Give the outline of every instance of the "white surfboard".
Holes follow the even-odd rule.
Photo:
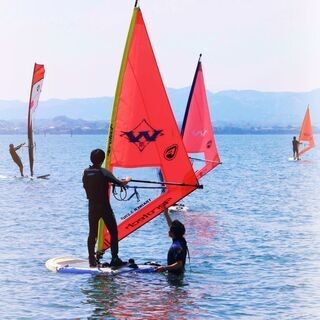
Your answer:
[[[77,258],[73,257],[56,257],[48,260],[45,265],[47,269],[53,272],[63,273],[82,274],[105,274],[114,275],[133,272],[140,273],[151,273],[155,271],[157,264],[151,263],[137,265],[133,262],[129,263],[129,262],[124,265],[120,267],[90,267],[87,260]]]

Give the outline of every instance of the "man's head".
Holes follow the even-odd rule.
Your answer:
[[[100,165],[101,166],[105,158],[105,152],[103,150],[99,149],[96,149],[91,152],[90,159],[93,164],[93,165],[98,166]]]
[[[174,220],[173,222],[172,220],[172,224],[169,231],[171,237],[175,239],[178,239],[183,237],[185,233],[185,228],[183,224],[178,220]]]
[[[296,137],[294,135],[293,140],[296,140]]]
[[[13,144],[9,144],[9,148],[13,148],[15,146]]]

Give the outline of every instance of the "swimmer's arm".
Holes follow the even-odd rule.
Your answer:
[[[183,264],[181,260],[179,261],[178,261],[170,265],[166,266],[161,266],[156,268],[156,272],[172,271],[174,270],[181,269],[183,266]]]
[[[171,216],[170,218],[169,214],[167,207],[164,211],[165,212],[163,212],[167,222],[169,228],[171,227],[172,223]]]

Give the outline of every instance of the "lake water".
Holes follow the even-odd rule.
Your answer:
[[[81,181],[83,169],[89,165],[89,153],[94,148],[105,148],[105,136],[48,136],[36,136],[37,147],[35,173],[40,174],[51,173],[50,180],[31,180],[15,178],[20,173],[8,154],[8,143],[18,144],[27,140],[22,136],[0,136],[0,207],[2,220],[0,226],[0,285],[1,289],[0,308],[0,319],[205,319],[319,319],[320,309],[320,148],[313,149],[299,162],[286,161],[291,154],[291,136],[230,135],[218,135],[216,139],[223,164],[203,178],[204,190],[199,190],[190,195],[184,202],[191,210],[187,213],[176,213],[173,217],[185,222],[191,258],[183,278],[170,277],[164,274],[135,274],[111,277],[101,276],[55,274],[45,269],[45,261],[51,257],[71,255],[85,258],[87,254],[86,244],[88,228],[87,217],[87,203]],[[120,243],[120,256],[124,259],[132,257],[139,262],[155,260],[165,264],[167,251],[171,243],[164,217],[160,216]],[[21,153],[28,174],[27,150],[23,149]],[[315,142],[320,142],[318,135]]]

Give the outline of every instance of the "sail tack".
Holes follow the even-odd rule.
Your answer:
[[[112,116],[109,129],[106,158],[106,168],[112,171],[116,168],[146,168],[150,167],[160,168],[165,182],[166,180],[173,183],[166,185],[165,191],[153,199],[149,199],[143,204],[126,214],[124,220],[118,226],[119,241],[154,218],[164,210],[184,197],[197,188],[198,182],[188,157],[165,90],[148,35],[140,8],[135,7],[132,18],[122,62],[115,97]],[[104,250],[110,247],[110,238],[107,230],[100,221],[98,241],[98,250]]]
[[[202,68],[201,55],[200,55],[190,92],[181,132],[186,149],[188,153],[204,153],[204,158],[203,165],[196,173],[197,178],[199,179],[217,166],[220,162],[219,154],[216,146],[212,124],[210,116]]]
[[[308,105],[305,115],[300,132],[299,138],[299,142],[306,144],[299,152],[298,157],[310,150],[311,148],[315,147],[315,144],[313,135],[313,131],[311,121],[309,106]]]
[[[34,68],[31,86],[31,90],[30,95],[28,113],[28,149],[29,155],[30,173],[33,177],[33,171],[34,157],[33,153],[34,147],[33,135],[32,120],[32,116],[38,105],[40,95],[42,88],[43,81],[45,72],[44,65],[39,64],[35,63]]]

